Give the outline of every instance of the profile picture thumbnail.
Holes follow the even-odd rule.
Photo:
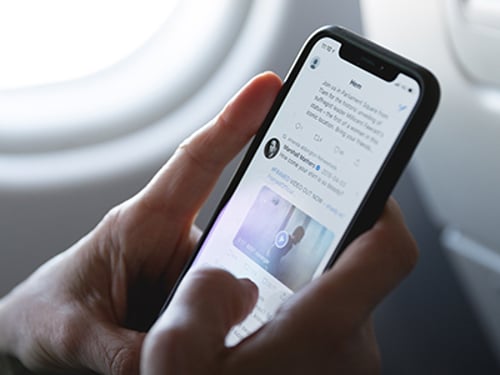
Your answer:
[[[278,153],[280,149],[280,143],[278,139],[276,138],[271,138],[266,144],[264,150],[264,154],[266,158],[271,159],[275,157]]]
[[[321,260],[330,246],[334,237],[333,233],[282,197],[267,186],[263,186],[248,212],[233,241],[234,246],[251,258],[254,262],[267,271],[292,290],[296,291],[311,280]]]

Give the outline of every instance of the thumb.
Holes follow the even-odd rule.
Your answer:
[[[226,351],[225,338],[231,327],[243,320],[256,303],[258,295],[257,286],[247,279],[237,279],[227,272],[219,269],[202,269],[193,271],[187,275],[167,309],[150,331],[146,338],[143,348],[141,362],[141,373],[149,375],[162,374],[191,374],[216,373],[217,362]]]
[[[418,251],[415,241],[406,226],[401,212],[396,202],[391,198],[386,204],[384,212],[372,229],[366,232],[352,242],[339,258],[335,265],[319,279],[302,289],[284,309],[296,309],[298,314],[315,319],[321,317],[332,321],[331,329],[335,330],[340,327],[346,331],[359,325],[362,321],[366,320],[378,303],[407,276],[416,264],[418,256]],[[330,304],[326,307],[317,301],[338,301]],[[340,320],[345,323],[341,326],[334,323]],[[331,332],[333,337],[338,333]]]

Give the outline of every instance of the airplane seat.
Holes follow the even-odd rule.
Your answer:
[[[361,0],[362,21],[365,33],[368,37],[421,63],[435,73],[441,83],[442,93],[440,106],[436,115],[416,153],[410,168],[418,189],[433,220],[442,229],[440,241],[460,281],[498,360],[500,361],[500,213],[500,85],[500,3],[486,0],[406,0]]]

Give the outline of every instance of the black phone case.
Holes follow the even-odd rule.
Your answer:
[[[345,58],[385,80],[390,81],[400,72],[414,78],[420,86],[420,96],[413,110],[384,162],[369,188],[367,193],[358,208],[325,270],[331,267],[346,247],[358,236],[372,227],[380,215],[388,198],[425,131],[438,105],[440,94],[439,84],[433,74],[426,69],[414,63],[339,26],[327,26],[318,30],[306,41],[287,76],[281,89],[271,109],[248,149],[200,240],[196,250],[187,264],[162,309],[162,313],[170,301],[179,284],[193,262],[201,246],[221,211],[226,205],[239,183],[259,146],[313,46],[320,38],[329,37],[342,43],[340,55],[345,47]],[[361,56],[369,57],[376,64],[363,66]],[[384,64],[384,70],[377,69],[378,64]]]

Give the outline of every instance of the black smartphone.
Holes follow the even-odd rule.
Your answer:
[[[314,33],[305,44],[291,69],[277,98],[224,195],[193,256],[177,284],[192,269],[208,265],[224,268],[238,277],[249,277],[259,288],[258,304],[247,319],[232,329],[226,340],[228,345],[235,344],[272,318],[279,306],[296,291],[331,267],[342,251],[352,240],[372,226],[381,213],[387,199],[435,112],[439,98],[439,83],[429,71],[340,27],[325,27]]]

